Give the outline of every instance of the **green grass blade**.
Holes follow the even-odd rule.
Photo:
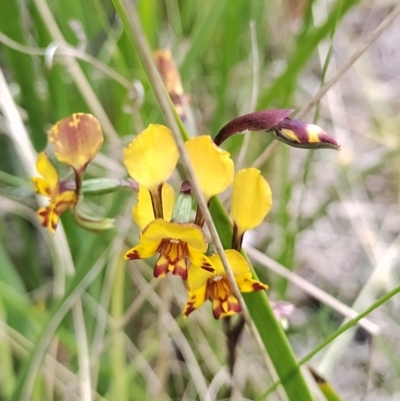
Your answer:
[[[83,269],[77,273],[73,280],[64,297],[54,308],[50,314],[48,320],[42,329],[33,351],[25,365],[21,375],[19,378],[16,389],[11,400],[14,401],[27,401],[31,399],[30,397],[34,384],[36,375],[45,353],[55,332],[66,315],[85,290],[93,281],[103,269],[105,262],[105,256],[108,251],[107,249],[97,261],[94,266],[88,265]]]

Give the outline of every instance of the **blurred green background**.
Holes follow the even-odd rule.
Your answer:
[[[87,177],[127,177],[122,161],[122,148],[149,123],[165,123],[141,65],[110,0],[9,0],[0,2],[0,66],[4,79],[0,80],[0,236],[0,400],[10,400],[21,382],[32,383],[32,400],[224,400],[229,379],[226,369],[225,340],[221,321],[214,321],[209,304],[183,321],[180,312],[187,298],[181,282],[170,279],[167,294],[160,294],[150,266],[145,261],[126,264],[121,255],[136,241],[137,233],[130,216],[135,195],[127,191],[84,199],[89,212],[117,218],[116,230],[95,234],[78,227],[66,212],[55,237],[45,231],[35,215],[39,204],[30,183],[36,154],[47,146],[47,132],[55,122],[75,112],[90,112],[100,120],[105,136],[102,152],[89,167]],[[142,0],[134,2],[151,49],[170,48],[179,69],[188,104],[188,132],[215,135],[224,124],[242,114],[268,108],[293,108],[306,121],[316,123],[336,137],[342,148],[340,152],[293,149],[273,143],[270,135],[252,133],[228,140],[226,147],[240,166],[258,166],[271,185],[274,203],[266,222],[245,237],[245,246],[262,281],[268,283],[270,300],[294,304],[292,313],[282,319],[289,341],[300,359],[331,334],[353,311],[362,312],[382,295],[399,285],[400,233],[399,187],[400,59],[398,51],[400,18],[391,23],[343,75],[336,76],[352,55],[398,4],[397,0],[372,1],[336,0],[208,0],[202,1]],[[387,401],[400,399],[400,300],[397,296],[373,313],[363,325],[347,331],[309,363],[327,378],[344,400]],[[246,331],[238,349],[232,400],[256,399],[268,389],[275,377],[265,368],[255,340]],[[334,77],[339,78],[318,103],[305,108],[323,85]],[[34,354],[34,368],[24,376],[26,359]],[[267,400],[282,400],[283,395],[275,390]],[[278,271],[294,272],[289,281]]]

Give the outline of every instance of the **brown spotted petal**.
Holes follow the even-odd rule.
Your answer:
[[[53,146],[56,157],[60,162],[73,168],[77,174],[81,175],[90,161],[97,155],[103,142],[103,135],[99,121],[92,115],[84,113],[76,113],[56,123],[50,131],[49,138]]]
[[[215,144],[219,146],[228,138],[233,135],[247,130],[252,131],[269,131],[273,129],[293,111],[292,109],[271,109],[247,114],[239,117],[231,121],[222,128],[214,139]]]
[[[294,147],[309,149],[319,149],[323,148],[339,150],[340,146],[334,138],[323,130],[322,128],[316,125],[307,123],[300,120],[297,120],[286,117],[273,129],[274,136],[280,141]]]

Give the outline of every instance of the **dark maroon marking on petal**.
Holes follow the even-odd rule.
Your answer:
[[[185,282],[187,279],[187,267],[183,268],[179,266],[177,265],[179,264],[175,264],[174,267],[173,271],[172,269],[172,274],[175,275],[180,276]]]
[[[164,276],[169,272],[168,268],[169,267],[165,268],[165,265],[158,265],[160,266],[155,266],[154,269],[153,275],[156,279],[157,278],[161,276]]]
[[[202,264],[201,268],[202,268],[207,271],[212,273],[216,271],[215,270],[210,263],[206,262]]]
[[[160,264],[159,265],[157,261],[156,267],[155,265],[153,276],[156,278],[160,277],[160,275],[166,275],[169,271],[169,266],[168,262]]]
[[[43,227],[47,227],[49,226],[50,218],[50,214],[51,212],[50,207],[46,207],[46,208],[38,213],[38,215],[42,217],[43,221],[42,220],[41,224]]]
[[[218,133],[214,140],[215,144],[219,146],[228,138],[236,133],[240,133],[246,130],[255,131],[270,131],[294,110],[290,109],[273,109],[271,110],[266,110],[247,114],[239,117],[226,124]]]
[[[126,259],[132,260],[141,259],[138,251],[136,249],[135,251],[127,253],[125,257],[126,257]]]
[[[228,302],[228,311],[233,311],[237,313],[238,313],[242,312],[242,308],[239,302],[238,301],[236,302]]]
[[[254,283],[253,282],[252,287],[254,291],[258,291],[266,289],[266,287],[261,284],[263,283],[260,283],[256,282],[258,283]]]
[[[196,308],[194,308],[194,303],[195,301],[191,302],[188,302],[184,312],[184,315],[187,316],[193,312]]]
[[[219,319],[221,317],[222,311],[222,306],[220,302],[218,306],[218,307],[213,308],[213,315],[215,319]]]

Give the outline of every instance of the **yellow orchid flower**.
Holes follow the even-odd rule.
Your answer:
[[[77,197],[75,191],[65,188],[63,181],[60,181],[57,171],[51,163],[44,152],[41,152],[38,157],[36,168],[43,178],[35,177],[33,179],[34,186],[36,192],[46,197],[50,198],[49,206],[40,208],[37,213],[43,226],[48,228],[54,233],[62,213],[69,208],[74,207],[77,202]]]
[[[183,313],[185,317],[201,306],[209,299],[212,303],[213,314],[216,319],[241,312],[242,308],[238,300],[233,291],[218,254],[215,254],[209,257],[215,271],[211,272],[200,268],[193,264],[189,267],[187,284],[189,297],[184,309]],[[225,253],[240,291],[243,292],[252,292],[267,289],[267,285],[252,279],[252,275],[250,267],[244,257],[236,250],[231,249],[225,251]]]
[[[103,142],[103,135],[99,121],[92,115],[85,113],[76,113],[56,123],[49,133],[49,139],[54,149],[57,160],[64,164],[73,168],[75,172],[77,188],[79,190],[83,175],[88,164],[98,153]]]
[[[49,206],[39,209],[38,214],[43,226],[48,228],[54,233],[62,213],[66,210],[70,208],[74,209],[78,201],[81,186],[85,170],[89,162],[96,156],[99,151],[103,141],[103,137],[100,125],[98,121],[94,116],[84,113],[76,113],[56,123],[49,132],[49,140],[53,147],[55,155],[58,161],[70,167],[74,170],[75,178],[75,183],[71,180],[61,180],[56,169],[51,163],[45,153],[41,152],[38,157],[37,164],[37,170],[44,178],[34,177],[33,180],[35,191],[44,196],[50,198]]]
[[[261,223],[271,208],[272,204],[272,196],[270,187],[268,183],[261,174],[259,170],[254,168],[249,168],[239,171],[235,176],[233,182],[233,188],[230,215],[234,223],[234,235],[232,245],[233,248],[240,249],[243,235],[245,231],[252,229]]]
[[[140,243],[128,251],[125,255],[126,260],[142,259],[151,257],[156,254],[160,255],[154,269],[154,277],[163,277],[170,271],[172,274],[181,276],[184,281],[187,277],[187,268],[190,262],[210,272],[214,270],[208,257],[203,254],[207,249],[207,241],[201,228],[191,223],[184,224],[171,222],[168,222],[162,219],[155,219],[140,233]]]
[[[131,177],[150,192],[155,218],[163,218],[163,210],[161,193],[163,184],[171,175],[177,163],[179,157],[179,153],[171,131],[166,126],[151,124],[148,128],[141,132],[124,150],[124,163]]]

